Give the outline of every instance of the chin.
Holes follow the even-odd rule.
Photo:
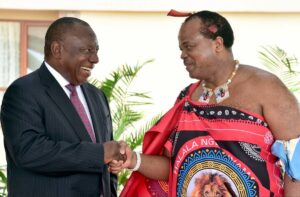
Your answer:
[[[197,77],[190,73],[189,72],[189,77],[192,79],[199,79]]]
[[[79,85],[87,82],[88,81],[88,77],[80,77],[82,78],[78,78],[77,82]]]

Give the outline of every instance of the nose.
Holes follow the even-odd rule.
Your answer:
[[[99,62],[99,58],[97,52],[93,53],[92,53],[89,58],[89,61],[95,64]]]
[[[183,49],[181,52],[180,58],[183,59],[187,57],[187,55],[185,51]]]

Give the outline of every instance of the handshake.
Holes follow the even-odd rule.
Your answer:
[[[120,172],[122,170],[126,168],[134,170],[137,170],[140,164],[140,155],[138,155],[133,151],[130,148],[124,141],[118,141],[120,142],[114,141],[108,141],[103,144],[104,148],[104,164],[108,164],[108,168],[110,172],[116,174]]]

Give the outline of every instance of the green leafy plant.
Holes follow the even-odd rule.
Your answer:
[[[262,47],[262,49],[259,53],[259,57],[262,62],[262,64],[281,79],[291,91],[295,93],[300,92],[300,77],[299,66],[297,58],[294,56],[287,54],[287,52],[277,46],[265,46],[267,47]]]
[[[135,128],[138,122],[143,119],[144,115],[143,111],[139,110],[139,107],[152,104],[151,98],[147,92],[137,92],[131,90],[133,83],[141,69],[147,64],[153,62],[153,60],[149,60],[134,66],[130,66],[126,64],[119,67],[111,73],[109,77],[102,81],[96,79],[90,80],[90,83],[94,85],[100,89],[104,92],[108,99],[111,111],[114,133],[114,139],[118,141],[119,140],[124,140],[130,146],[132,150],[140,149],[143,139],[145,132],[154,124],[158,121],[162,114],[159,114],[154,117],[148,122],[139,128]],[[131,172],[127,170],[125,170],[118,174],[118,182],[119,190],[121,189],[127,180]]]
[[[1,166],[0,169],[0,197],[6,197],[7,195],[7,179],[6,175],[5,171],[6,173],[6,168],[5,166]]]

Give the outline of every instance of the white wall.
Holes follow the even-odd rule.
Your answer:
[[[121,11],[167,11],[171,9],[187,10],[194,11],[200,9],[211,9],[221,11],[229,11],[254,12],[259,11],[266,12],[264,11],[272,12],[276,11],[285,12],[299,12],[300,8],[299,6],[300,2],[297,0],[231,0],[175,0],[170,1],[156,0],[87,0],[72,0],[72,4],[69,0],[54,0],[50,1],[46,0],[0,0],[0,8],[11,9],[24,9],[47,10],[71,10],[110,11],[114,10]]]

